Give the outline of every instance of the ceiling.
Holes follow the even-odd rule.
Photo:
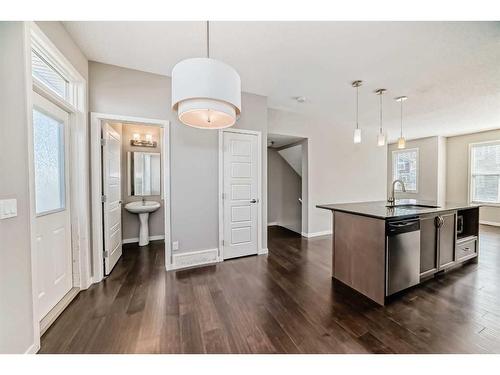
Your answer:
[[[392,98],[401,95],[409,96],[404,109],[405,134],[410,138],[437,135],[452,135],[500,127],[500,22],[223,22],[211,22],[211,56],[232,65],[240,73],[243,91],[267,96],[269,107],[291,111],[319,117],[333,127],[354,127],[354,90],[349,83],[356,79],[364,80],[364,85],[360,89],[360,127],[375,134],[379,123],[379,101],[373,91],[378,88],[388,88],[384,101],[384,127],[388,129],[389,139],[394,140],[399,134],[399,106]],[[90,60],[166,75],[170,75],[173,66],[182,59],[205,55],[205,24],[201,22],[64,22],[65,27]],[[296,96],[304,96],[308,99],[303,103],[297,103]]]
[[[299,137],[287,135],[276,134],[268,133],[267,136],[267,143],[269,148],[273,148],[277,149],[290,144],[295,143],[304,139],[303,137]]]

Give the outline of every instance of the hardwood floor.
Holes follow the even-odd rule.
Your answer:
[[[384,308],[376,305],[331,280],[331,240],[330,236],[305,239],[285,229],[272,226],[269,231],[269,255],[235,259],[213,266],[167,273],[164,268],[163,244],[156,242],[143,249],[130,245],[124,246],[124,254],[112,273],[105,281],[81,292],[42,338],[40,353],[500,353],[500,228],[481,226],[480,264],[469,264],[410,290]]]

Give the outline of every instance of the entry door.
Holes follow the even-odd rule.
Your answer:
[[[103,193],[104,197],[103,201],[104,235],[104,261],[105,275],[109,275],[111,271],[118,261],[122,254],[121,213],[121,208],[122,204],[121,197],[121,137],[119,133],[113,129],[110,124],[104,122],[103,129],[103,138],[104,140],[102,152],[103,158]]]
[[[258,183],[258,137],[254,135],[224,131],[223,136],[223,191],[223,216],[224,223],[223,228],[223,258],[226,259],[254,254],[258,252]]]
[[[35,200],[34,225],[37,266],[36,274],[39,315],[40,321],[73,287],[70,208],[69,168],[69,114],[34,92],[32,113],[33,119],[33,166],[34,196]]]

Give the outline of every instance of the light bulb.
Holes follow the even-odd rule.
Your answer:
[[[354,135],[353,140],[355,144],[357,144],[361,143],[361,129],[357,128],[354,131]]]
[[[404,137],[402,135],[398,140],[398,149],[404,149],[406,146],[406,142]]]
[[[146,141],[151,142],[152,140],[152,135],[150,134],[146,134],[145,138],[146,136]]]
[[[133,139],[134,141],[138,141],[140,139],[140,135],[138,133],[134,133],[133,135]]]
[[[383,134],[382,132],[378,134],[377,141],[378,146],[384,146],[386,142],[386,138],[384,132]]]

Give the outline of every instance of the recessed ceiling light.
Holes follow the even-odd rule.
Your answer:
[[[298,103],[303,103],[307,101],[305,100],[307,100],[305,96],[298,96],[294,98]]]

